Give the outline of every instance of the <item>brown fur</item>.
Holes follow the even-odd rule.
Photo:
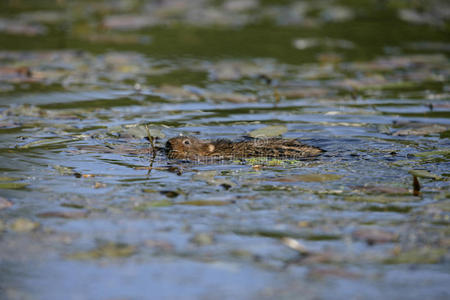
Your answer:
[[[306,145],[294,139],[273,138],[244,140],[235,142],[230,140],[222,139],[212,141],[206,140],[201,140],[194,137],[186,136],[180,136],[168,140],[166,144],[166,150],[167,154],[170,159],[187,159],[196,160],[204,158],[233,159],[256,157],[281,158],[301,158],[317,156],[324,151],[318,148]]]

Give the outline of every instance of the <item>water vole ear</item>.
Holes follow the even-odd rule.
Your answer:
[[[208,146],[208,150],[209,152],[213,152],[215,150],[215,146],[213,144],[209,144]]]

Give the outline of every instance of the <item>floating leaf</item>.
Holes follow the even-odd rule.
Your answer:
[[[132,124],[128,125],[112,127],[108,130],[112,134],[117,133],[121,135],[119,136],[125,138],[129,137],[133,137],[141,139],[143,138],[147,138],[148,134],[146,126],[141,124]],[[164,138],[165,134],[160,130],[156,128],[153,128],[149,127],[148,130],[149,130],[152,137]]]
[[[19,178],[11,177],[0,177],[0,181],[12,181],[19,180]]]
[[[195,173],[192,177],[193,180],[206,181],[208,181],[212,179],[218,174],[217,171],[213,170],[215,171],[203,171]]]
[[[57,218],[74,219],[85,218],[88,214],[88,212],[82,211],[49,211],[51,212],[46,212],[38,214],[37,216],[43,218]]]
[[[222,206],[232,204],[232,202],[228,201],[224,201],[214,200],[210,201],[206,200],[193,200],[191,201],[187,201],[175,203],[175,204],[179,205],[183,205],[202,206]]]
[[[403,202],[410,202],[417,201],[417,198],[412,196],[391,196],[379,195],[375,195],[373,196],[348,196],[344,197],[345,202],[346,201],[355,202],[367,202],[382,203]]]
[[[384,263],[389,264],[433,264],[438,263],[443,260],[441,259],[448,253],[447,249],[439,248],[423,247],[423,248],[407,250],[408,251],[402,251],[398,254],[392,257],[385,260]]]
[[[190,239],[191,242],[199,246],[204,246],[213,244],[215,239],[213,234],[208,233],[198,233]]]
[[[410,170],[407,172],[414,176],[421,178],[428,178],[437,180],[441,180],[442,178],[441,176],[437,175],[425,170]]]
[[[389,212],[404,213],[408,213],[415,207],[409,206],[389,205],[370,205],[360,209],[364,211],[383,212]]]
[[[24,149],[42,147],[49,146],[64,143],[65,143],[75,140],[71,138],[56,138],[54,139],[43,139],[26,143],[25,144],[17,145],[16,148],[20,149]]]
[[[419,157],[439,156],[441,156],[450,157],[450,149],[442,149],[444,150],[427,151],[425,152],[415,153],[414,156]]]
[[[267,180],[281,182],[296,182],[300,181],[305,182],[320,182],[333,181],[338,180],[343,177],[342,175],[334,174],[305,174],[301,175],[295,175],[284,177],[271,178]]]
[[[40,225],[39,223],[31,221],[31,220],[24,218],[17,218],[19,219],[15,219],[10,225],[11,230],[15,231],[16,232],[29,232],[34,230],[38,228]]]
[[[27,183],[9,182],[6,183],[0,182],[0,189],[21,189],[27,186],[28,185]]]
[[[164,207],[171,206],[175,203],[165,200],[162,201],[157,201],[147,202],[139,204],[134,207],[134,210],[140,211],[144,211],[149,208],[156,207]]]
[[[159,88],[157,88],[153,90],[155,92],[161,94],[167,95],[168,100],[186,100],[197,101],[201,99],[201,95],[198,93],[196,93],[182,87],[178,87],[169,85],[163,85]]]
[[[248,135],[249,136],[255,138],[265,138],[281,136],[283,134],[287,132],[287,127],[285,126],[279,125],[275,125],[273,126],[268,126],[251,131]]]
[[[136,246],[129,245],[124,243],[116,243],[110,242],[112,243],[107,243],[99,246],[93,250],[87,251],[78,252],[68,255],[68,258],[73,259],[82,260],[86,260],[104,258],[115,258],[128,257],[136,253]]]
[[[410,194],[409,190],[405,188],[400,187],[388,186],[374,186],[368,185],[370,186],[360,186],[353,188],[357,191],[361,191],[370,194],[381,194],[379,193],[394,195],[401,195]]]
[[[58,165],[53,165],[52,167],[61,175],[73,175],[74,173],[73,169],[71,168]]]
[[[436,125],[426,126],[425,126],[418,128],[405,129],[399,130],[392,134],[395,136],[417,135],[429,135],[441,133],[446,131],[449,129],[445,126],[439,125],[434,124]]]

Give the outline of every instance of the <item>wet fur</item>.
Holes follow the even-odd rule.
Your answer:
[[[261,139],[252,139],[240,141],[232,141],[225,139],[221,139],[212,141],[206,140],[201,140],[194,137],[185,137],[181,136],[167,140],[166,149],[167,156],[171,159],[184,159],[197,160],[203,158],[234,159],[256,157],[279,158],[301,158],[317,156],[324,151],[319,148],[306,145],[294,139],[273,138]]]

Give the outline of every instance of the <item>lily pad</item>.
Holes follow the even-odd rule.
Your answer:
[[[268,126],[251,131],[248,135],[249,136],[255,138],[265,138],[281,136],[282,134],[286,133],[288,129],[287,128],[286,126],[279,125],[276,125],[272,126]]]

